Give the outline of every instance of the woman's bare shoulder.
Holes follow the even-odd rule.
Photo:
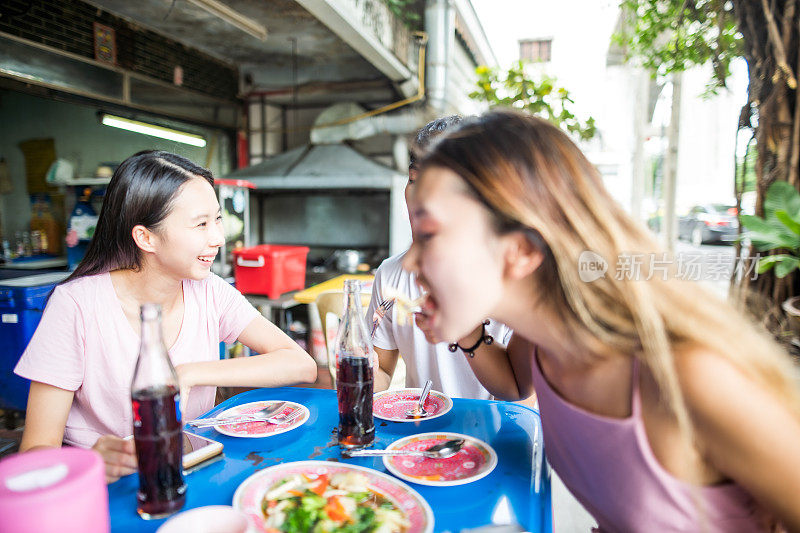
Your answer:
[[[748,367],[712,350],[698,348],[682,351],[675,356],[678,378],[691,419],[698,448],[707,463],[751,492],[755,498],[788,524],[800,526],[800,515],[796,503],[796,496],[800,490],[800,460],[797,455],[797,444],[800,440],[800,418],[791,406],[793,399],[784,397]]]
[[[754,376],[748,374],[741,366],[736,364],[732,359],[705,347],[694,346],[676,349],[674,353],[675,365],[678,380],[688,408],[712,409],[719,405],[722,398],[734,403],[743,395],[763,387]]]
[[[756,426],[763,431],[776,431],[779,426],[788,424],[799,428],[797,419],[785,399],[767,385],[766,380],[758,376],[744,364],[738,365],[735,360],[706,348],[689,348],[675,353],[675,363],[679,384],[688,410],[701,440],[714,440],[718,438],[749,440]]]
[[[526,359],[529,358],[532,360],[535,354],[536,344],[515,333],[512,333],[508,342],[507,351],[510,357],[521,357]]]

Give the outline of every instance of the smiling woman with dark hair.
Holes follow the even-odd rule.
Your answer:
[[[316,380],[316,365],[307,353],[250,305],[240,293],[210,271],[214,259],[224,242],[220,211],[210,172],[182,157],[168,152],[148,151],[135,154],[122,163],[112,177],[94,235],[84,259],[72,275],[54,290],[37,329],[14,372],[32,381],[21,450],[65,444],[95,448],[104,458],[109,482],[136,470],[133,442],[123,438],[133,433],[130,388],[139,347],[140,307],[144,302],[161,304],[163,337],[178,375],[185,418],[194,418],[213,406],[215,386],[271,387]],[[219,361],[219,343],[238,340],[261,356]]]
[[[180,187],[193,178],[200,178],[212,187],[215,181],[211,172],[176,154],[160,151],[142,151],[130,157],[120,164],[108,186],[93,240],[89,244],[85,257],[75,270],[63,283],[85,276],[121,269],[139,270],[142,266],[143,254],[130,234],[137,224],[156,232],[171,210]]]

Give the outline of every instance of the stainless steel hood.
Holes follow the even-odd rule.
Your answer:
[[[404,189],[408,178],[406,174],[372,161],[346,144],[309,144],[273,157],[258,164],[228,174],[225,178],[248,180],[256,186],[255,195],[267,195],[272,191],[293,191],[304,194],[317,195],[325,191],[333,191],[346,194],[350,190],[354,195],[359,191],[388,191],[389,203],[379,217],[389,219],[389,254],[399,253],[410,244],[410,229],[404,197]],[[262,221],[256,221],[255,228]],[[269,242],[269,236],[264,237]]]
[[[231,179],[243,179],[251,182],[260,190],[294,189],[391,189],[395,181],[404,187],[407,176],[395,170],[370,160],[346,144],[325,144],[315,145],[309,144],[278,155],[255,165],[231,173],[225,177]]]

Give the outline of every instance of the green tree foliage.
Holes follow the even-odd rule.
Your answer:
[[[635,58],[641,61],[642,66],[662,76],[671,72],[680,71],[710,62],[713,69],[713,78],[708,87],[709,93],[715,93],[724,86],[730,73],[730,64],[733,59],[742,55],[743,39],[738,30],[732,2],[725,0],[622,0],[620,5],[625,16],[622,30],[612,38],[624,48],[629,59]]]
[[[800,195],[794,187],[785,181],[777,181],[770,186],[765,197],[763,217],[747,215],[740,215],[741,223],[749,230],[749,235],[755,249],[759,251],[781,252],[759,258],[758,272],[762,273],[774,268],[777,278],[783,278],[800,267]]]
[[[769,191],[776,182],[779,190],[800,189],[800,96],[797,81],[800,70],[800,6],[796,0],[619,0],[625,16],[622,30],[616,38],[630,57],[659,73],[678,71],[709,62],[713,68],[712,91],[724,86],[732,59],[739,55],[746,59],[749,77],[748,98],[739,115],[739,128],[752,130],[755,142],[751,157],[746,159],[747,170],[737,169],[737,198],[754,183],[756,194],[755,214],[766,221],[769,217]],[[792,266],[793,259],[764,259],[764,269],[768,264],[783,265],[780,269],[766,271],[755,280],[746,275],[738,282],[743,303],[749,291],[771,302],[771,308],[759,315],[772,332],[780,330],[780,302],[800,292],[800,277]],[[780,249],[765,248],[763,241],[756,250],[781,256]],[[790,217],[781,215],[787,228],[797,228],[785,223]],[[759,225],[751,217],[746,224]]]
[[[755,192],[757,179],[755,167],[757,163],[758,154],[756,146],[750,146],[743,157],[739,158],[736,163],[737,167],[736,173],[737,179],[736,190],[743,193],[748,192]]]
[[[527,111],[550,121],[565,130],[583,140],[591,139],[596,133],[595,119],[590,116],[584,120],[577,117],[570,109],[574,103],[568,90],[563,87],[559,87],[555,78],[543,74],[537,79],[528,78],[525,61],[517,61],[507,71],[480,65],[476,70],[478,77],[476,90],[468,96],[475,100],[489,103],[490,106],[505,106]]]
[[[383,0],[391,12],[403,22],[411,31],[420,29],[421,23],[421,18],[420,14],[422,6],[419,0]]]

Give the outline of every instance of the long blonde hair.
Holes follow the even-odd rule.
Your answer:
[[[582,281],[578,267],[582,252],[592,251],[612,265],[620,258],[663,253],[649,232],[632,220],[606,191],[597,171],[566,134],[545,120],[510,111],[494,111],[464,123],[435,142],[421,160],[421,167],[447,167],[463,178],[476,198],[491,211],[497,232],[524,231],[545,256],[535,275],[540,304],[554,313],[588,358],[626,354],[639,358],[655,378],[663,400],[674,415],[685,438],[692,440],[693,430],[678,380],[674,351],[683,347],[702,347],[725,358],[751,378],[781,396],[800,417],[800,395],[793,365],[784,350],[731,306],[707,292],[699,284],[681,280],[652,268],[652,264],[640,264],[640,277],[615,275],[613,269],[594,281]]]

